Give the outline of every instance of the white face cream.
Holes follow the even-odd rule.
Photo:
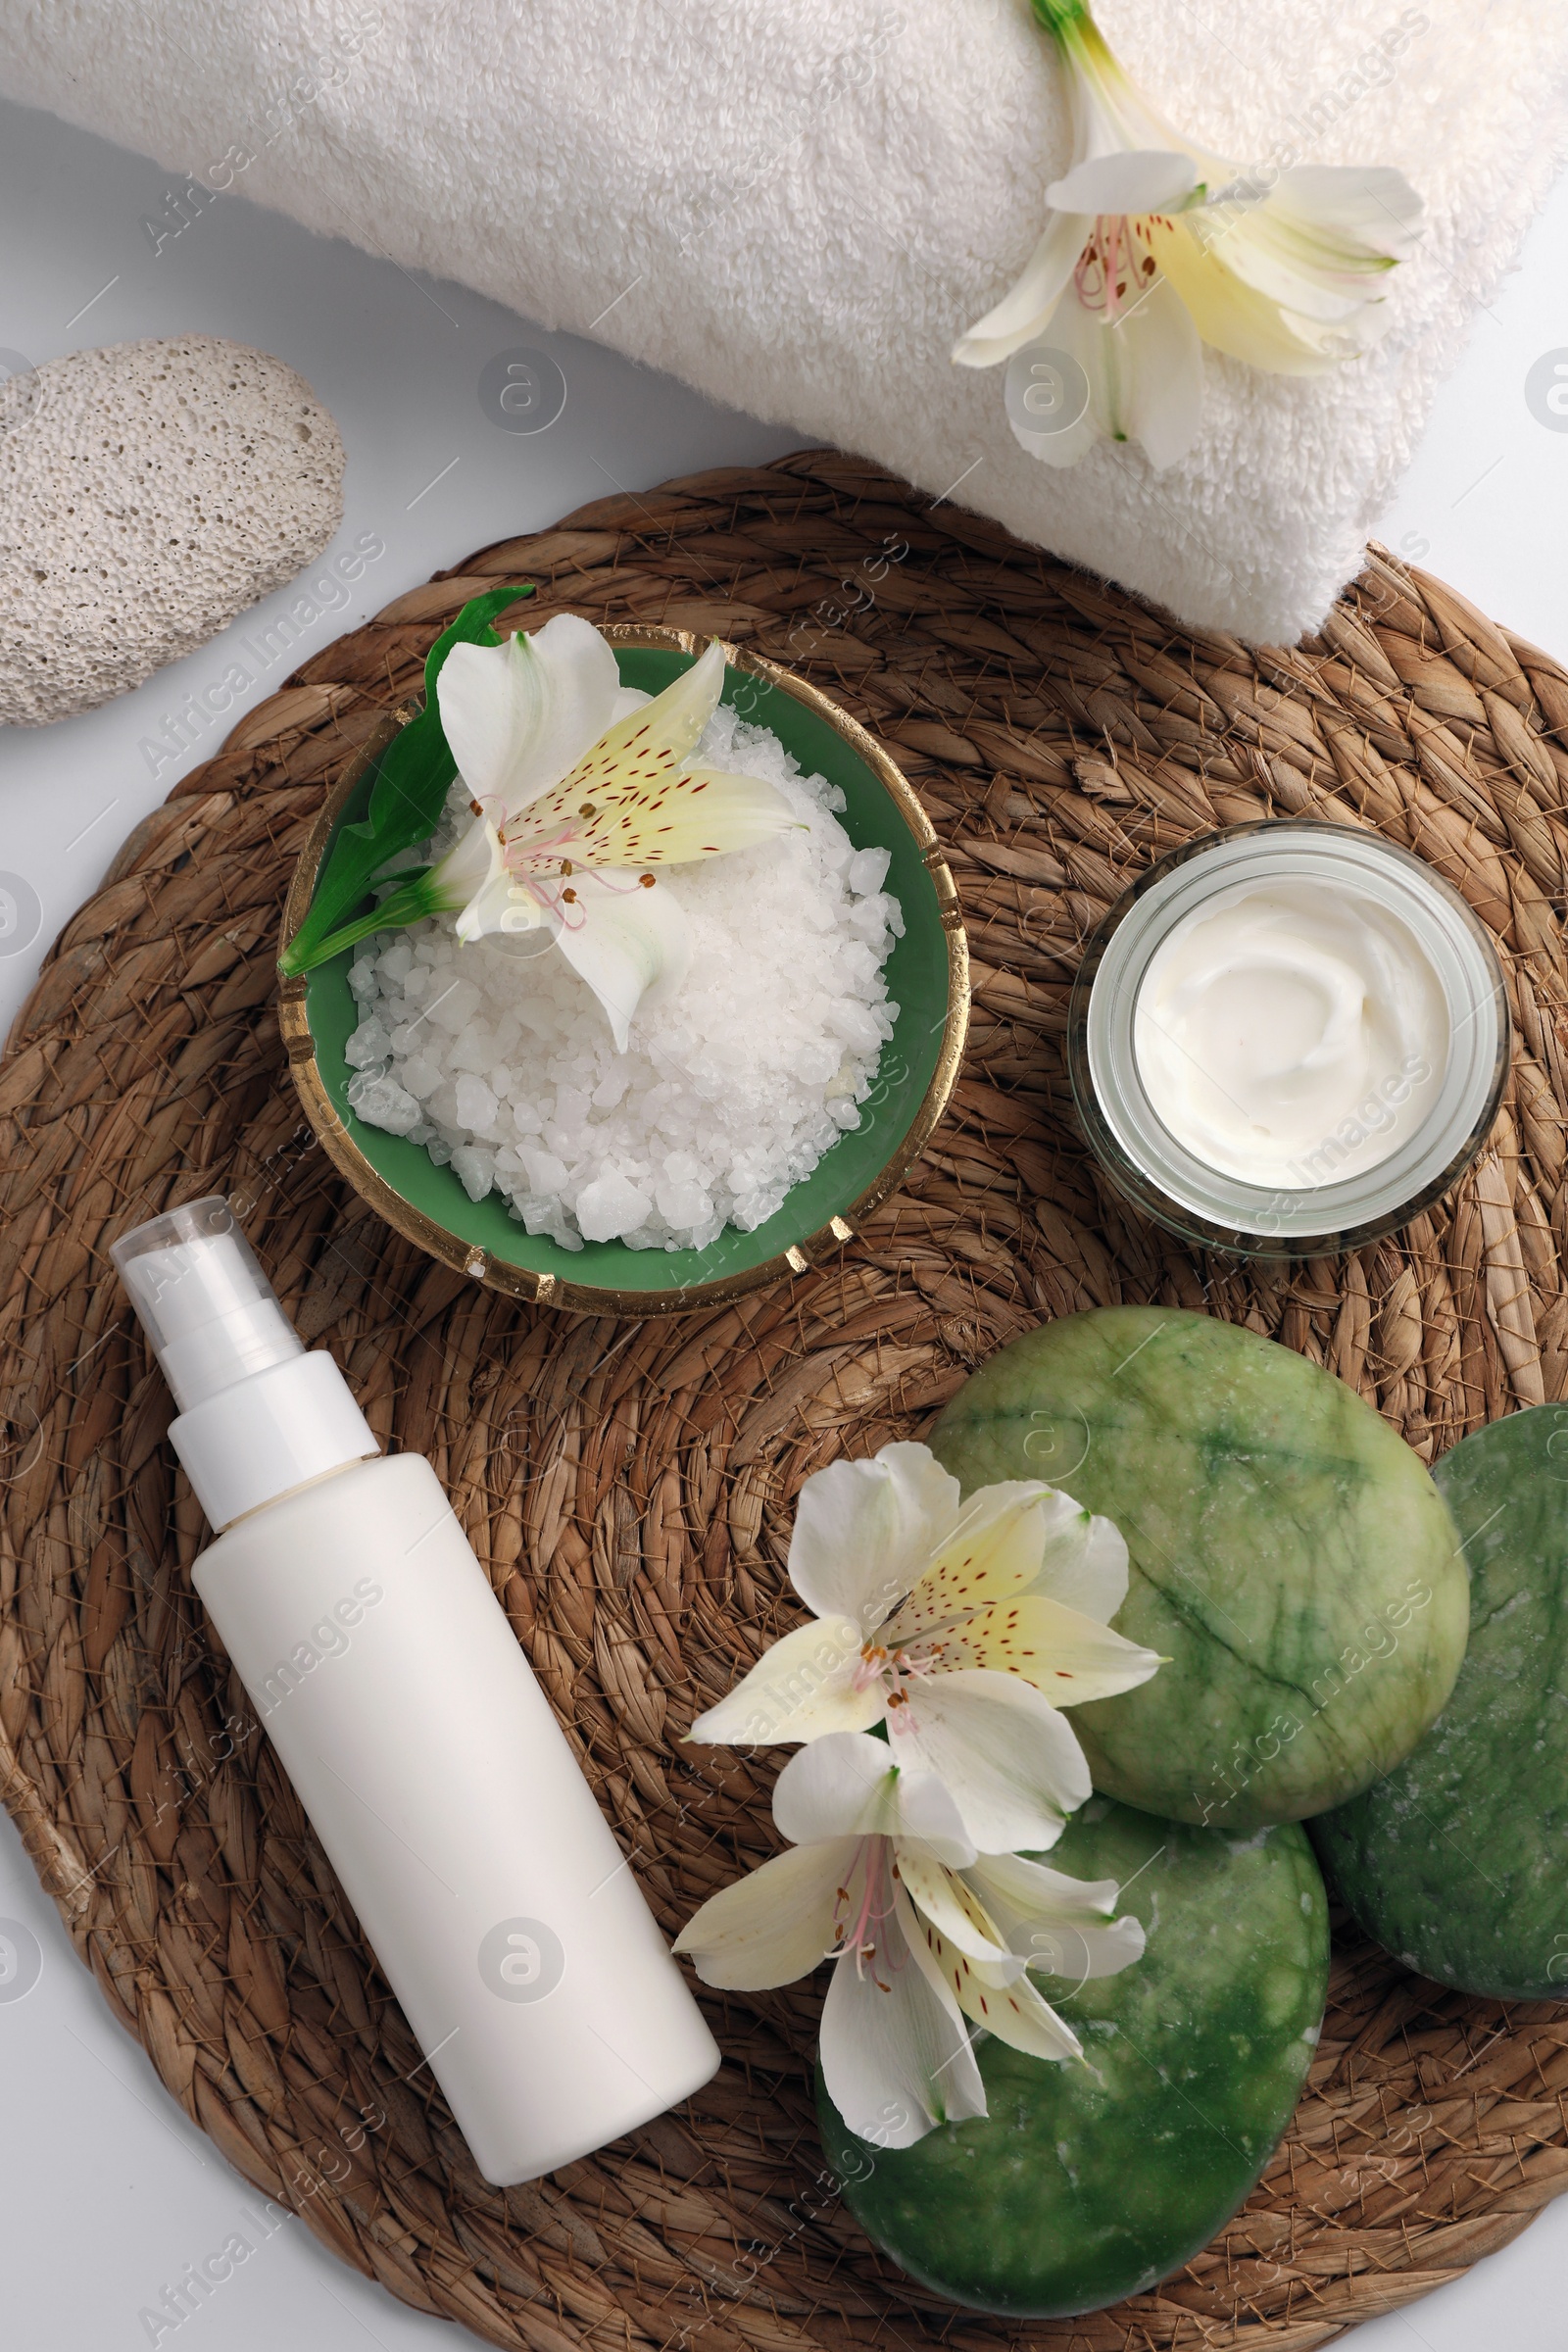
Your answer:
[[[1426,1116],[1432,1086],[1447,1064],[1449,1026],[1445,991],[1433,963],[1407,925],[1364,893],[1321,878],[1283,878],[1241,883],[1215,895],[1177,923],[1151,956],[1138,994],[1132,1033],[1138,1070],[1152,1109],[1177,1141],[1206,1165],[1251,1185],[1299,1191],[1363,1173],[1387,1159]]]
[[[1075,1108],[1105,1175],[1132,1204],[1190,1243],[1249,1254],[1289,1257],[1364,1247],[1447,1192],[1478,1152],[1495,1114],[1509,1058],[1509,1008],[1494,944],[1473,909],[1428,863],[1367,828],[1275,818],[1210,835],[1169,852],[1122,897],[1087,944],[1068,1008],[1067,1056]]]

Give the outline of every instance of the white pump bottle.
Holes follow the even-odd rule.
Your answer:
[[[217,1539],[195,1563],[192,1580],[323,1845],[484,2177],[498,2184],[523,2182],[588,2153],[682,2100],[713,2076],[720,2057],[431,1466],[419,1455],[384,1456],[331,1356],[304,1350],[222,1198],[183,1205],[123,1235],[111,1251],[181,1410],[169,1433]]]

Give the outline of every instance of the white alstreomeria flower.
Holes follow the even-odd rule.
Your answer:
[[[980,1490],[961,1507],[958,1484],[922,1444],[889,1444],[871,1460],[837,1462],[807,1480],[800,1493],[789,1553],[790,1581],[817,1620],[778,1640],[727,1697],[693,1723],[692,1740],[746,1744],[798,1741],[885,1723],[899,1762],[935,1773],[950,1789],[970,1838],[985,1852],[1049,1847],[1092,1789],[1086,1760],[1060,1707],[1128,1690],[1151,1677],[1162,1660],[1108,1629],[1128,1587],[1127,1548],[1116,1527],[1042,1482],[1007,1482]]]
[[[686,764],[723,690],[724,655],[716,642],[655,699],[620,687],[614,651],[595,627],[579,615],[562,612],[531,636],[519,633],[497,647],[455,644],[440,668],[436,689],[442,726],[473,807],[475,823],[446,858],[412,887],[423,912],[456,912],[458,935],[466,942],[492,935],[545,947],[552,940],[598,996],[622,1053],[636,1006],[648,988],[677,983],[688,956],[686,918],[654,870],[750,847],[797,822],[782,796],[763,780]]]
[[[1114,1974],[1141,1956],[1145,1935],[1136,1917],[1110,1921],[1118,1893],[1116,1882],[1081,1882],[1018,1856],[976,1853],[948,1792],[930,1773],[903,1768],[887,1743],[866,1734],[832,1734],[791,1758],[774,1788],[773,1817],[792,1847],[704,1904],[675,1941],[706,1984],[754,1990],[794,1982],[829,1957],[837,1961],[820,2023],[820,2059],[826,2088],[852,2132],[876,2145],[906,2146],[940,2124],[987,2114],[985,2094],[965,2019],[1041,2060],[1080,2057],[1078,2038],[1027,1977],[1031,1964],[1067,1978],[1072,1991],[1087,1978]]]
[[[1101,437],[1140,441],[1156,469],[1185,456],[1198,431],[1202,394],[1201,341],[1269,372],[1311,373],[1358,354],[1383,332],[1391,317],[1382,293],[1387,274],[1410,249],[1422,203],[1400,172],[1387,168],[1298,166],[1250,174],[1177,133],[1132,83],[1103,40],[1083,0],[1032,0],[1062,60],[1074,138],[1073,167],[1046,190],[1051,216],[1031,259],[1008,294],[962,337],[952,356],[961,365],[989,368],[1042,337],[1079,363],[1088,381],[1089,405],[1076,417],[1062,413],[1038,432],[1012,423],[1021,444],[1052,465],[1071,466]]]

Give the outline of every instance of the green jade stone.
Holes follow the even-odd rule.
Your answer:
[[[1547,1405],[1510,1415],[1461,1442],[1439,1465],[1435,1476],[1459,1529],[1472,1580],[1470,1642],[1452,1695],[1430,1734],[1389,1778],[1311,1827],[1320,1855],[1361,1927],[1407,1967],[1443,1984],[1500,1999],[1568,1999],[1568,1407]]]
[[[1295,1351],[1215,1317],[1157,1307],[1110,1307],[1055,1320],[1003,1348],[941,1413],[929,1443],[966,1492],[1002,1479],[1042,1478],[1116,1523],[1130,1547],[1130,1588],[1113,1627],[1170,1660],[1142,1688],[1071,1710],[1098,1789],[1164,1817],[1246,1829],[1321,1813],[1380,1780],[1416,1744],[1446,1703],[1465,1648],[1467,1577],[1449,1515],[1422,1461],[1356,1393]]]
[[[1082,1878],[1115,1877],[1149,1936],[1144,1958],[1121,1973],[1081,1986],[1043,1977],[1040,1988],[1078,2034],[1085,2058],[1054,2065],[983,2036],[978,2053],[989,2117],[941,2127],[907,2149],[881,2150],[851,2134],[819,2084],[818,2114],[826,2155],[862,2229],[912,2278],[954,2300],[985,2311],[1031,2318],[1081,2314],[1146,2289],[1192,2258],[1244,2201],[1285,2131],[1315,2049],[1325,1999],[1330,1942],[1323,1884],[1304,1833],[1289,1824],[1245,1838],[1167,1823],[1095,1797],[1070,1824],[1047,1862]]]

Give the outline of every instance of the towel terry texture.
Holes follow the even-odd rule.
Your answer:
[[[742,409],[857,451],[1168,606],[1187,624],[1286,641],[1314,624],[1347,579],[1481,303],[1490,298],[1568,149],[1568,11],[1559,0],[1103,0],[1096,13],[1130,73],[1182,130],[1240,162],[1385,163],[1402,169],[1427,205],[1419,250],[1393,280],[1394,325],[1380,349],[1322,379],[1273,379],[1208,352],[1202,434],[1187,461],[1157,475],[1137,448],[1102,444],[1073,471],[1048,469],[1014,444],[1003,409],[1003,372],[955,369],[950,347],[1014,279],[1041,229],[1045,187],[1070,160],[1060,73],[1022,0],[256,0],[215,9],[209,0],[0,0],[0,86],[220,189],[240,193],[403,264],[458,278],[547,325],[593,336]]]

